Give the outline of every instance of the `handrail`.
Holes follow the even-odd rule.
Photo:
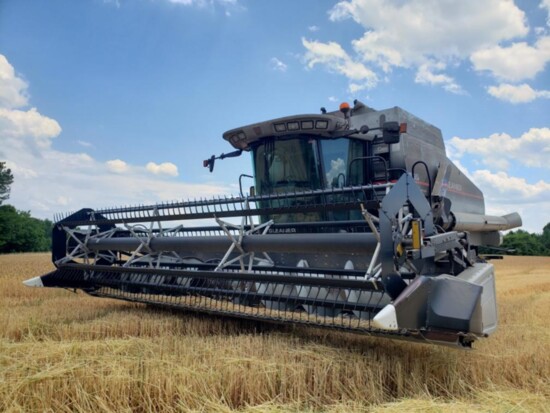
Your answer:
[[[388,167],[387,162],[383,157],[376,155],[372,156],[358,157],[352,159],[348,166],[348,185],[349,183],[349,177],[351,174],[351,167],[353,163],[359,160],[365,160],[374,159],[383,163],[384,164],[385,180],[387,182],[389,182]]]
[[[240,195],[243,199],[244,197],[244,195],[242,189],[242,178],[245,177],[249,178],[254,179],[254,177],[250,175],[246,174],[241,174],[239,177],[239,185]]]
[[[431,177],[428,166],[424,161],[418,160],[420,161],[415,162],[412,167],[411,169],[411,173],[414,179],[414,172],[415,168],[418,164],[422,164],[424,167],[427,175],[428,185],[428,199],[431,207],[432,203],[431,197],[432,195],[432,182]]]

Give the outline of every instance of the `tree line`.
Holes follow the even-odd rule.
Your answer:
[[[508,252],[505,253],[511,255],[534,256],[550,256],[550,223],[546,223],[541,234],[531,233],[523,230],[511,231],[505,235],[501,247]]]
[[[32,217],[28,211],[18,211],[14,206],[1,204],[9,198],[10,187],[13,182],[13,175],[10,169],[6,167],[5,162],[0,162],[0,253],[23,252],[30,252],[47,251],[51,250],[51,232],[53,227],[53,223],[47,219],[43,220]]]
[[[10,187],[13,182],[13,175],[10,169],[6,167],[5,162],[0,162],[0,253],[47,251],[51,250],[51,232],[54,224],[49,220],[43,220],[32,217],[29,211],[20,211],[10,205],[2,205],[9,197]],[[523,230],[512,231],[506,234],[500,248],[504,254],[530,256],[550,256],[550,222],[543,229],[542,234],[530,233]],[[488,249],[483,249],[483,252],[495,252]]]

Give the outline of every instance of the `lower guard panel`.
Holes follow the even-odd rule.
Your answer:
[[[197,268],[173,269],[133,268],[68,264],[51,273],[41,277],[44,287],[59,287],[81,289],[93,296],[113,298],[186,310],[287,324],[303,324],[318,327],[329,328],[370,335],[418,341],[424,341],[458,347],[470,347],[472,339],[464,340],[464,335],[457,332],[441,330],[409,329],[404,328],[393,331],[381,330],[374,327],[372,320],[379,311],[390,303],[390,298],[385,294],[381,283],[366,281],[353,275],[318,273],[313,269],[295,269],[291,272],[270,269],[251,272],[229,271],[218,272],[201,270]]]

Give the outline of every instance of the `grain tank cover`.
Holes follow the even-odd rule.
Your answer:
[[[391,108],[363,113],[353,112],[350,118],[349,129],[360,129],[361,125],[366,125],[371,129],[382,127],[385,122],[396,122],[399,124],[406,124],[406,136],[416,138],[423,142],[433,145],[444,152],[445,148],[441,130],[437,127],[427,122],[405,110],[397,106]],[[375,134],[380,134],[378,130],[374,130],[365,136],[353,136],[359,139],[373,139]]]

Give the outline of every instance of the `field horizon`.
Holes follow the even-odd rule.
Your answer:
[[[499,327],[495,334],[474,344],[475,349],[470,351],[370,337],[301,326],[284,326],[176,311],[160,310],[143,305],[93,297],[60,289],[32,289],[22,285],[22,281],[54,269],[48,253],[0,255],[0,411],[15,412],[23,411],[80,412],[92,411],[121,412],[245,411],[412,412],[531,412],[550,411],[550,257],[508,257],[495,261]]]

